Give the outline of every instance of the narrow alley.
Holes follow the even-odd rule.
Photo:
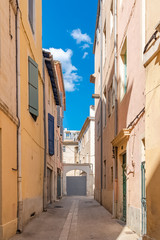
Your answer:
[[[9,240],[46,240],[44,239],[51,240],[87,240],[91,239],[104,240],[136,240],[140,238],[122,223],[117,220],[113,219],[111,214],[102,206],[98,203],[91,197],[76,197],[65,197],[61,200],[49,205],[47,211],[32,219],[24,229],[23,233],[15,235],[15,236]]]

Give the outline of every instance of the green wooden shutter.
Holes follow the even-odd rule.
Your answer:
[[[33,116],[37,117],[38,115],[38,66],[36,62],[32,59],[29,56],[28,60],[29,80],[29,111]]]

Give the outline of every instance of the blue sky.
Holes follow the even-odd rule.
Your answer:
[[[54,60],[60,60],[62,63],[66,92],[66,111],[64,114],[64,127],[72,130],[80,130],[85,120],[89,114],[89,106],[95,103],[91,96],[94,92],[94,85],[89,81],[91,73],[94,73],[94,64],[93,45],[95,28],[97,7],[97,0],[63,0],[59,1],[55,0],[42,0],[43,8],[42,7],[43,30],[43,48],[52,50]]]

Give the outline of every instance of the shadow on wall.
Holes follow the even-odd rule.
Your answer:
[[[100,197],[101,189],[101,149],[101,142],[100,129],[101,125],[100,121],[101,121],[100,111],[101,109],[100,102],[99,100],[95,113],[95,187],[94,196],[96,201],[100,202],[101,196]]]
[[[130,86],[127,85],[127,91],[122,100],[121,101],[118,93],[118,99],[119,99],[118,102],[118,131],[119,133],[121,129],[126,128],[127,128],[127,120],[129,108],[132,92],[134,82],[134,78]],[[121,86],[120,85],[121,80],[119,77],[118,82],[118,86]],[[118,92],[119,94],[120,92],[120,88],[118,87]],[[129,81],[129,79],[127,79],[127,84]]]
[[[159,204],[160,198],[160,152],[158,156],[155,155],[157,151],[158,150],[152,150],[152,152],[146,153],[147,161],[146,165],[147,163],[146,169],[149,169],[146,171],[150,171],[150,163],[148,162],[152,161],[152,165],[154,164],[155,168],[155,171],[153,171],[151,177],[150,175],[150,179],[148,176],[148,182],[146,187],[147,205],[147,235],[152,238],[158,240],[160,240],[160,202]],[[158,163],[158,165],[156,168],[156,164]]]

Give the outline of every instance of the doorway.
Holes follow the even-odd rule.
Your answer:
[[[141,197],[142,213],[142,235],[145,235],[146,233],[146,227],[147,223],[146,216],[147,218],[146,214],[147,216],[146,201],[146,193],[145,178],[145,161],[141,163]]]
[[[47,169],[47,202],[48,204],[51,203],[51,180],[52,170],[48,168]]]
[[[125,152],[122,156],[122,162],[123,176],[123,221],[126,222],[126,199],[127,201],[126,196],[126,186],[127,188],[126,183],[126,154]]]

